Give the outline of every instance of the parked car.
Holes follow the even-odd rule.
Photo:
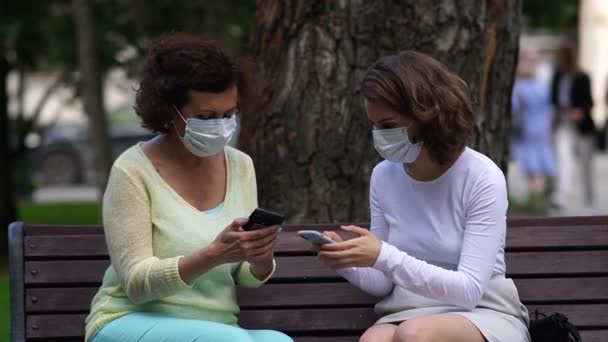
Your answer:
[[[32,177],[37,185],[62,185],[91,183],[91,170],[93,170],[93,155],[90,151],[90,144],[87,124],[58,124],[42,131],[39,145],[30,152],[30,165]],[[147,140],[155,136],[152,132],[139,126],[131,109],[119,111],[109,115],[109,140],[111,147],[113,160],[130,147],[138,142]],[[120,119],[125,116],[125,112],[133,117],[130,122]]]

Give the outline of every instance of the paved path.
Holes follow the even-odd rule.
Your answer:
[[[595,214],[602,215],[608,215],[608,154],[596,154],[595,167],[596,182],[595,186],[597,199],[597,210]],[[567,202],[569,206],[561,212],[555,212],[551,215],[560,216],[571,216],[584,215],[583,186],[580,177],[574,177],[573,181],[572,192],[569,196]],[[525,178],[518,168],[514,163],[509,166],[509,173],[508,178],[510,195],[516,199],[521,199],[526,197],[526,189]]]
[[[84,185],[82,186],[58,186],[41,188],[35,191],[31,199],[35,202],[77,202],[84,201],[82,202],[96,201],[98,196],[98,192],[95,187]]]

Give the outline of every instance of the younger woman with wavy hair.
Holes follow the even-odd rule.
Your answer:
[[[385,160],[378,164],[373,171],[370,186],[371,231],[349,225],[342,230],[357,234],[357,238],[344,241],[334,232],[324,232],[338,243],[323,245],[319,250],[319,258],[359,288],[382,299],[376,306],[376,311],[383,317],[361,337],[361,341],[421,341],[512,342],[529,341],[527,310],[521,303],[513,281],[505,277],[504,249],[506,228],[507,194],[505,178],[501,170],[486,156],[466,146],[473,129],[472,105],[465,82],[433,58],[417,52],[405,51],[381,59],[370,68],[363,82],[362,91],[376,149]]]

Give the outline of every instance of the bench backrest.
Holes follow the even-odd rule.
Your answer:
[[[84,321],[92,298],[109,263],[102,226],[49,226],[15,223],[10,227],[11,299],[13,341],[83,341]],[[608,217],[575,218],[514,219],[509,221],[506,258],[509,276],[514,278],[523,301],[531,311],[537,309],[544,313],[563,312],[581,329],[585,341],[608,341]],[[296,235],[298,229],[336,230],[338,225],[287,225],[279,238],[276,255],[278,266],[277,272],[268,284],[258,289],[239,289],[238,300],[242,310],[239,317],[240,325],[249,328],[269,328],[283,331],[295,337],[297,341],[324,341],[329,342],[356,341],[361,332],[377,319],[372,309],[376,299],[349,285],[334,272],[322,265],[309,250],[309,245]]]

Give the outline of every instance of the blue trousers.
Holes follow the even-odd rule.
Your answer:
[[[290,337],[280,332],[272,330],[248,330],[235,326],[209,321],[177,318],[157,313],[136,312],[124,316],[109,323],[102,328],[92,337],[90,342],[200,342],[294,342]]]

